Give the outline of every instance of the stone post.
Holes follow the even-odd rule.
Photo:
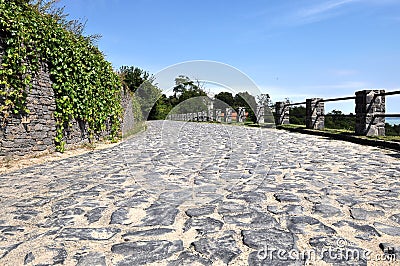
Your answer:
[[[214,121],[214,110],[212,109],[208,109],[208,121]]]
[[[197,112],[198,119],[196,120],[200,122],[203,121],[202,114],[202,112]]]
[[[289,124],[289,106],[285,105],[288,103],[286,102],[276,102],[275,105],[275,112],[276,110],[275,117],[275,121],[276,125]]]
[[[237,118],[237,122],[239,122],[240,123],[244,121],[245,115],[245,107],[239,107],[238,109]]]
[[[202,111],[202,121],[205,122],[207,121],[207,112],[206,111]]]
[[[227,123],[231,123],[232,121],[232,108],[228,107],[227,109],[226,107],[225,118],[225,122]]]
[[[215,112],[215,120],[218,122],[222,122],[221,113],[221,109],[216,109]]]
[[[322,98],[312,98],[310,99],[306,99],[306,128],[311,129],[316,129],[320,130],[324,128],[324,102],[321,102]]]
[[[385,114],[385,96],[378,96],[375,94],[384,93],[386,90],[364,90],[362,91],[357,91],[355,100],[356,106],[355,110],[356,114],[356,120],[355,133],[356,135],[373,136],[385,136],[385,117],[376,117],[375,115],[381,114]]]
[[[264,123],[264,115],[265,109],[264,105],[257,105],[256,109],[256,113],[257,123],[260,124]]]

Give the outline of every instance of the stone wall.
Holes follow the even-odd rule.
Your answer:
[[[121,89],[121,104],[123,108],[123,118],[121,126],[122,136],[124,136],[130,133],[130,131],[134,128],[135,124],[135,119],[133,111],[132,97],[128,90],[123,89],[122,91]]]
[[[30,153],[36,153],[54,149],[54,140],[56,129],[56,123],[54,119],[53,114],[56,109],[53,90],[52,91],[50,76],[44,64],[43,63],[42,68],[38,73],[37,78],[33,80],[33,85],[28,94],[27,99],[27,107],[30,111],[30,115],[12,115],[5,119],[1,115],[0,136],[0,156],[15,155],[24,155]]]
[[[54,140],[56,133],[56,122],[54,117],[54,113],[56,109],[55,99],[49,72],[46,64],[42,64],[41,68],[33,80],[33,87],[28,91],[27,100],[27,107],[30,113],[26,115],[12,115],[4,119],[0,113],[0,157],[11,156],[33,155],[50,152],[55,150],[55,144]],[[73,120],[70,127],[65,130],[64,139],[67,147],[83,143],[88,141],[87,125],[82,120]],[[125,134],[133,128],[134,124],[134,120],[132,108],[132,99],[129,93],[121,91],[121,103],[124,109],[123,114],[122,133]],[[110,127],[106,125],[107,130],[94,137],[97,139],[110,134]],[[0,61],[4,50],[4,46],[1,41],[0,37]],[[4,99],[0,99],[0,105],[4,103]]]

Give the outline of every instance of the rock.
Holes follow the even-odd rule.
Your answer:
[[[123,238],[125,239],[133,236],[135,237],[152,236],[161,235],[175,231],[174,229],[166,228],[153,228],[155,229],[150,229],[146,230],[129,232],[122,235]]]
[[[337,208],[333,206],[326,204],[315,204],[313,210],[314,213],[322,216],[323,217],[328,218],[326,217],[338,216],[342,215],[342,212]]]
[[[56,238],[56,239],[60,239],[61,238],[67,240],[92,240],[96,241],[107,240],[111,239],[114,236],[121,231],[120,229],[112,228],[64,228],[59,234]]]
[[[289,250],[293,249],[296,245],[296,241],[297,239],[294,234],[291,233],[278,228],[269,228],[271,229],[248,230],[244,230],[241,232],[243,239],[243,243],[251,248],[255,249],[264,248],[266,245],[272,248],[279,249],[284,249]]]
[[[144,226],[155,226],[153,225],[162,226],[168,226],[172,225],[175,221],[175,218],[179,211],[177,208],[177,206],[165,204],[153,204],[148,208],[146,210],[146,215],[142,220]]]
[[[24,265],[28,264],[35,260],[35,257],[32,252],[30,252],[27,254],[26,255],[24,259]]]
[[[379,246],[382,251],[387,255],[394,255],[393,261],[398,260],[400,260],[400,247],[397,243],[396,245],[389,243],[380,243]]]
[[[350,213],[351,211],[351,217],[357,220],[365,220],[369,219],[373,217],[378,217],[384,215],[384,212],[380,210],[369,211],[361,208],[351,208]]]
[[[375,222],[374,225],[376,229],[385,234],[393,236],[400,236],[400,227],[397,227],[384,224],[379,222]]]
[[[357,204],[359,204],[365,201],[365,200],[359,198],[354,196],[350,196],[344,195],[345,196],[341,196],[336,199],[340,204],[351,207]]]
[[[281,207],[273,206],[267,206],[267,210],[272,213],[275,214],[281,214],[294,215],[298,215],[303,213],[304,212],[304,208],[300,205],[286,205]]]
[[[201,206],[203,207],[189,209],[185,211],[186,215],[187,215],[190,217],[195,217],[207,215],[213,213],[216,207],[217,206],[211,205],[207,205],[205,206]]]
[[[49,249],[56,253],[56,254],[53,258],[53,265],[60,264],[64,264],[64,262],[67,257],[67,252],[65,248],[51,248]]]
[[[216,259],[219,259],[223,261],[223,263],[228,264],[242,252],[237,246],[236,242],[232,236],[232,232],[224,232],[225,235],[217,239],[202,238],[199,240],[192,243],[196,251],[202,254],[210,259],[214,264]]]
[[[129,242],[118,244],[112,246],[111,251],[116,254],[120,254],[126,257],[115,265],[123,266],[124,265],[143,265],[159,261],[165,259],[169,257],[175,253],[183,250],[183,244],[181,240],[172,242],[164,240],[155,240],[151,241],[145,241]]]
[[[334,224],[333,225],[338,227],[349,226],[357,230],[361,234],[358,234],[354,237],[359,238],[364,240],[368,240],[372,239],[369,237],[373,236],[377,236],[380,237],[381,235],[375,228],[369,225],[359,225],[353,222],[349,221],[341,221]]]
[[[297,195],[290,193],[275,193],[274,196],[277,201],[282,202],[299,202],[300,200],[300,199]]]
[[[301,266],[305,265],[303,259],[299,260],[296,259],[286,258],[284,260],[280,260],[280,259],[273,255],[275,253],[270,253],[264,254],[262,250],[259,251],[251,252],[248,258],[248,265],[251,266]],[[271,259],[270,254],[272,254],[272,258]]]
[[[358,247],[353,243],[345,239],[335,236],[316,236],[318,237],[313,237],[309,240],[309,244],[316,249],[316,255],[324,261],[336,265],[367,265],[367,257],[368,251]]]
[[[37,216],[39,213],[39,211],[32,209],[18,209],[12,213],[17,214],[17,215],[13,217],[13,218],[17,220],[21,220],[26,221],[32,218]]]
[[[389,218],[399,224],[400,224],[400,213],[398,214],[394,214],[391,216]]]
[[[219,204],[218,213],[221,215],[235,213],[242,213],[248,211],[248,207],[244,205],[232,202],[228,202],[224,201]]]
[[[187,251],[183,251],[176,260],[169,262],[168,266],[183,265],[206,265],[204,266],[212,265],[212,261],[208,259],[206,259],[202,257],[198,254],[195,254],[191,252]]]
[[[246,191],[236,191],[238,192],[234,192],[226,196],[227,199],[235,199],[244,200],[249,203],[258,202],[266,200],[266,198],[265,194],[260,192]]]
[[[336,234],[336,231],[332,228],[328,226],[327,226],[318,220],[312,217],[308,216],[294,216],[290,217],[287,217],[287,227],[292,233],[301,234],[307,234],[307,232],[303,229],[307,226],[314,232],[323,232],[327,234]]]
[[[76,265],[77,266],[107,266],[106,261],[105,255],[103,253],[97,252],[90,252],[89,254],[82,256],[80,256]]]
[[[223,215],[223,216],[225,223],[232,224],[237,225],[235,226],[254,228],[269,228],[273,227],[278,226],[278,223],[274,217],[267,213],[264,213],[254,210],[251,212],[246,212],[238,214],[233,214],[229,215],[227,214]]]
[[[2,259],[4,257],[10,252],[15,249],[24,242],[20,242],[18,243],[17,243],[3,247],[0,247],[0,259]]]
[[[139,191],[129,198],[127,199],[116,202],[115,205],[118,207],[127,207],[132,208],[142,204],[148,202],[149,195],[148,194],[146,191]]]
[[[129,223],[128,217],[129,211],[125,208],[120,208],[118,209],[112,213],[111,218],[110,224],[124,224],[126,225],[131,223],[130,221]]]
[[[87,219],[89,223],[90,224],[99,221],[102,216],[103,211],[107,208],[105,207],[97,207],[89,211],[84,215]]]
[[[191,228],[195,228],[200,234],[203,234],[211,232],[215,232],[221,230],[222,227],[224,223],[216,219],[208,217],[204,218],[199,218],[195,217],[197,218],[191,218],[189,219],[185,222],[183,231],[185,232]]]

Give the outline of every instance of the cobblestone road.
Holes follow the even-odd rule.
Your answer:
[[[323,264],[352,265],[381,265],[380,256],[391,253],[397,254],[397,261],[390,264],[400,265],[400,153],[307,135],[274,130],[200,123],[168,122],[149,122],[148,130],[114,147],[27,168],[0,176],[0,265],[136,265],[145,264],[180,265],[319,265]],[[341,252],[351,250],[354,260],[341,256]],[[331,247],[332,253],[322,251]]]

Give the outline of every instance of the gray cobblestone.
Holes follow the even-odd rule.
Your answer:
[[[267,245],[272,248],[303,251],[336,245],[337,239],[343,239],[360,251],[370,249],[373,254],[386,254],[390,246],[400,242],[399,209],[399,187],[400,163],[395,152],[317,137],[280,131],[215,124],[154,121],[149,123],[148,130],[113,147],[0,175],[0,212],[0,265],[16,264],[51,265],[58,263],[69,265],[135,265],[153,263],[168,265],[197,263],[201,265],[221,264],[240,265],[296,265],[325,263],[339,265],[365,265],[365,258],[352,264],[343,260],[337,261],[327,257],[297,259],[285,261],[260,256],[260,249]]]

